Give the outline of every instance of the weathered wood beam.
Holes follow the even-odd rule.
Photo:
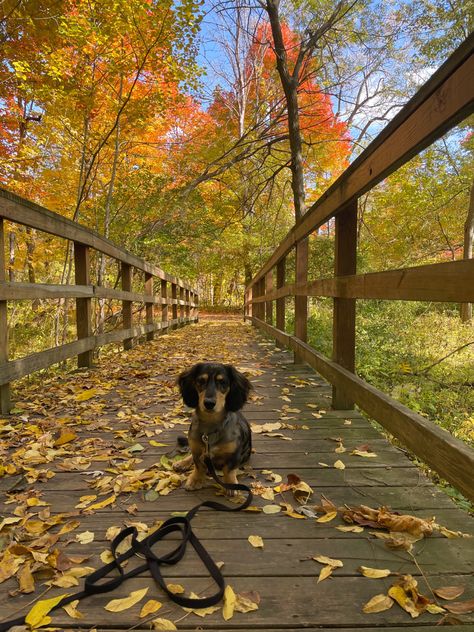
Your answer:
[[[267,333],[298,353],[300,357],[331,383],[343,389],[360,408],[377,421],[416,455],[471,500],[474,500],[474,450],[429,420],[416,413],[312,348],[306,343],[291,336],[254,317],[253,323]]]

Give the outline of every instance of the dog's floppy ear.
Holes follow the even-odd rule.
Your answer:
[[[194,383],[195,379],[201,368],[202,364],[195,364],[192,368],[185,371],[180,374],[177,380],[177,383],[181,393],[184,403],[191,408],[196,408],[198,404],[198,394]]]
[[[230,411],[237,411],[241,409],[246,402],[250,391],[252,387],[250,382],[242,373],[238,371],[231,365],[226,365],[226,368],[230,383],[230,389],[226,399],[226,408]]]

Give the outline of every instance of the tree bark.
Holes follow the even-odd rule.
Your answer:
[[[463,258],[467,260],[473,258],[474,232],[474,180],[471,186],[469,207],[467,216],[464,227],[464,239]],[[468,322],[472,320],[472,303],[463,303],[460,307],[460,314],[462,322]]]
[[[266,0],[266,7],[271,27],[275,50],[277,68],[285,96],[287,108],[289,138],[291,157],[291,170],[292,174],[291,183],[293,195],[295,217],[295,221],[299,220],[305,212],[305,190],[302,145],[298,101],[298,90],[299,80],[297,68],[292,76],[288,67],[288,60],[283,38],[279,13],[279,0]]]

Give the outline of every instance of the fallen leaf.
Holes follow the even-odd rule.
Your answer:
[[[363,607],[363,613],[377,613],[382,612],[387,610],[393,606],[394,602],[390,597],[384,594],[378,594],[371,598]]]
[[[340,560],[321,555],[322,556],[313,556],[312,559],[322,564],[327,565],[328,565],[334,568],[343,567],[343,562]]]
[[[227,621],[233,617],[236,601],[236,596],[231,586],[227,585],[224,592],[224,603],[222,613],[224,620]]]
[[[148,615],[158,611],[162,606],[162,603],[156,600],[152,599],[149,599],[143,606],[140,612],[139,617],[142,618],[148,616]]]
[[[345,465],[344,464],[341,460],[337,460],[336,462],[335,460],[334,466],[336,469],[340,469],[341,470],[345,469]]]
[[[89,511],[93,511],[101,509],[114,503],[116,499],[116,495],[114,493],[113,495],[106,499],[97,503],[90,505],[86,508],[88,512]]]
[[[174,623],[167,619],[159,618],[152,620],[153,629],[155,630],[168,631],[173,630],[171,631],[178,630]]]
[[[426,611],[430,613],[431,614],[442,614],[446,612],[446,609],[434,603],[429,603],[426,607]]]
[[[97,394],[97,390],[95,389],[89,389],[91,390],[87,390],[80,392],[77,396],[76,394],[75,400],[78,402],[83,402],[88,400],[96,396]]]
[[[80,543],[83,544],[88,544],[94,541],[95,536],[94,532],[88,531],[86,531],[80,534],[77,534],[75,540]]]
[[[474,598],[466,601],[453,602],[442,605],[445,609],[454,614],[469,614],[474,612]]]
[[[62,606],[62,608],[68,615],[69,616],[74,619],[79,619],[84,617],[84,615],[76,609],[79,603],[79,600],[75,600],[64,606]]]
[[[321,523],[326,523],[332,521],[333,519],[337,517],[337,511],[333,511],[325,514],[316,519],[316,522]]]
[[[363,576],[374,579],[386,577],[390,575],[391,571],[388,569],[380,569],[372,568],[364,566],[361,566],[357,569]]]
[[[246,613],[252,611],[257,610],[260,602],[260,596],[258,592],[252,591],[253,592],[240,593],[236,594],[235,610],[242,613]]]
[[[364,531],[364,528],[360,526],[356,525],[350,525],[344,526],[340,525],[335,527],[338,530],[342,532],[347,532],[360,533]]]
[[[319,583],[323,581],[329,577],[332,573],[333,569],[333,566],[327,565],[322,568],[319,574],[318,578],[317,583]]]
[[[373,458],[379,456],[373,452],[365,451],[356,449],[352,451],[351,450],[350,454],[356,456],[368,458]]]
[[[52,609],[59,604],[61,600],[68,596],[67,593],[53,598],[38,601],[31,609],[25,617],[25,623],[29,625],[31,629],[34,629],[41,626],[49,624],[51,622],[51,618],[47,616]]]
[[[465,586],[445,586],[447,587],[436,588],[433,592],[439,597],[445,600],[453,600],[463,594],[465,590]]]
[[[250,535],[248,538],[249,543],[254,547],[257,548],[264,548],[264,543],[262,537],[257,535]]]
[[[277,505],[266,505],[262,507],[262,509],[263,513],[268,514],[275,514],[280,512],[281,511],[281,507]]]
[[[147,586],[146,588],[131,592],[127,597],[119,599],[114,599],[107,603],[104,607],[107,611],[114,612],[120,612],[130,608],[139,602],[147,593],[149,589]]]
[[[170,583],[172,584],[167,584],[167,587],[168,591],[174,594],[181,594],[185,592],[185,590],[183,586],[178,584],[174,584]]]

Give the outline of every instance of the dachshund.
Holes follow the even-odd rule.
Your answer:
[[[209,455],[215,468],[222,470],[224,483],[237,483],[236,470],[249,460],[251,452],[251,429],[241,410],[247,399],[252,386],[249,380],[231,365],[203,362],[196,365],[180,374],[177,381],[184,403],[189,407],[195,409],[188,434],[188,442],[191,454],[173,465],[176,471],[184,472],[194,464],[193,470],[187,479],[185,486],[185,490],[196,490],[202,488],[205,483],[207,470],[204,460],[205,454]]]

